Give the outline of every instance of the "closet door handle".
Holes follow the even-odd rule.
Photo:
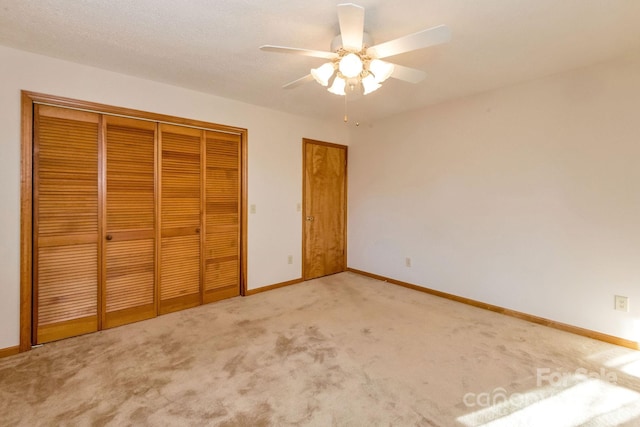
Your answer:
[[[197,227],[195,230],[196,233],[200,233],[200,227]]]
[[[113,238],[113,236],[109,234],[106,235],[106,240],[109,241],[111,241]]]
[[[312,216],[307,216],[306,219],[308,221],[313,221],[314,219],[314,217]]]

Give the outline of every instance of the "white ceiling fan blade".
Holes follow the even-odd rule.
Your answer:
[[[390,76],[392,78],[412,83],[418,83],[424,79],[427,75],[424,71],[395,64],[394,64],[394,70]]]
[[[271,52],[293,54],[314,57],[328,59],[333,59],[337,57],[336,53],[322,51],[305,49],[288,47],[269,45],[264,45],[259,48],[264,51]]]
[[[303,84],[314,80],[313,75],[309,74],[305,76],[293,81],[283,85],[283,89],[290,89],[294,88]]]
[[[338,16],[343,48],[347,50],[353,50],[358,51],[362,50],[364,25],[364,8],[360,6],[350,3],[338,5]]]
[[[372,47],[367,50],[368,55],[378,58],[383,58],[392,56],[411,51],[420,49],[450,41],[451,37],[451,30],[445,25],[438,26],[423,30],[416,33],[395,39]]]

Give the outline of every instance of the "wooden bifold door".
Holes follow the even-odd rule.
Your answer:
[[[33,278],[32,343],[41,343],[112,327],[240,294],[241,274],[241,135],[138,119],[36,104],[34,108],[33,140]]]
[[[103,329],[130,322],[154,317],[156,313],[155,295],[155,193],[156,124],[147,121],[109,116],[103,116],[104,138],[103,153],[105,153],[106,197],[104,209],[106,227],[102,253],[103,266],[102,321]]]
[[[201,238],[201,138],[202,130],[162,124],[161,129],[161,160],[162,166],[161,195],[161,253],[160,272],[161,276],[160,297],[160,312],[165,313],[195,306],[201,303],[200,287],[201,275],[200,256]]]
[[[34,117],[33,223],[34,227],[33,252],[34,299],[33,342],[39,343],[98,330],[99,326],[99,283],[101,279],[98,265],[100,238],[100,228],[99,177],[98,168],[100,153],[99,137],[100,133],[100,118],[97,114],[37,105]]]

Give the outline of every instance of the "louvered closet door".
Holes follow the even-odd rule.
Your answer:
[[[161,168],[161,200],[160,293],[160,314],[192,307],[201,304],[200,234],[201,222],[201,143],[203,131],[185,127],[162,124],[160,128]]]
[[[104,315],[103,328],[108,328],[156,316],[155,291],[155,156],[156,123],[139,120],[109,116],[104,116],[106,156],[106,226],[103,256],[104,266],[103,311]]]
[[[34,300],[33,338],[35,343],[42,343],[98,330],[99,250],[99,206],[98,187],[99,115],[91,113],[46,106],[36,105],[34,113],[34,146],[33,195],[34,244],[33,248]]]
[[[240,147],[241,139],[240,135],[227,134],[219,132],[206,131],[206,164],[205,247],[204,303],[240,295]]]

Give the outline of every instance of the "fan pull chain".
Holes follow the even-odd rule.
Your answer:
[[[345,96],[345,110],[344,119],[344,123],[347,124],[349,120],[347,108],[347,96]],[[360,126],[360,122],[356,121],[355,123],[356,127]]]
[[[345,111],[344,118],[344,122],[347,123],[348,121],[347,104],[347,96],[345,93],[344,100],[344,107]]]

